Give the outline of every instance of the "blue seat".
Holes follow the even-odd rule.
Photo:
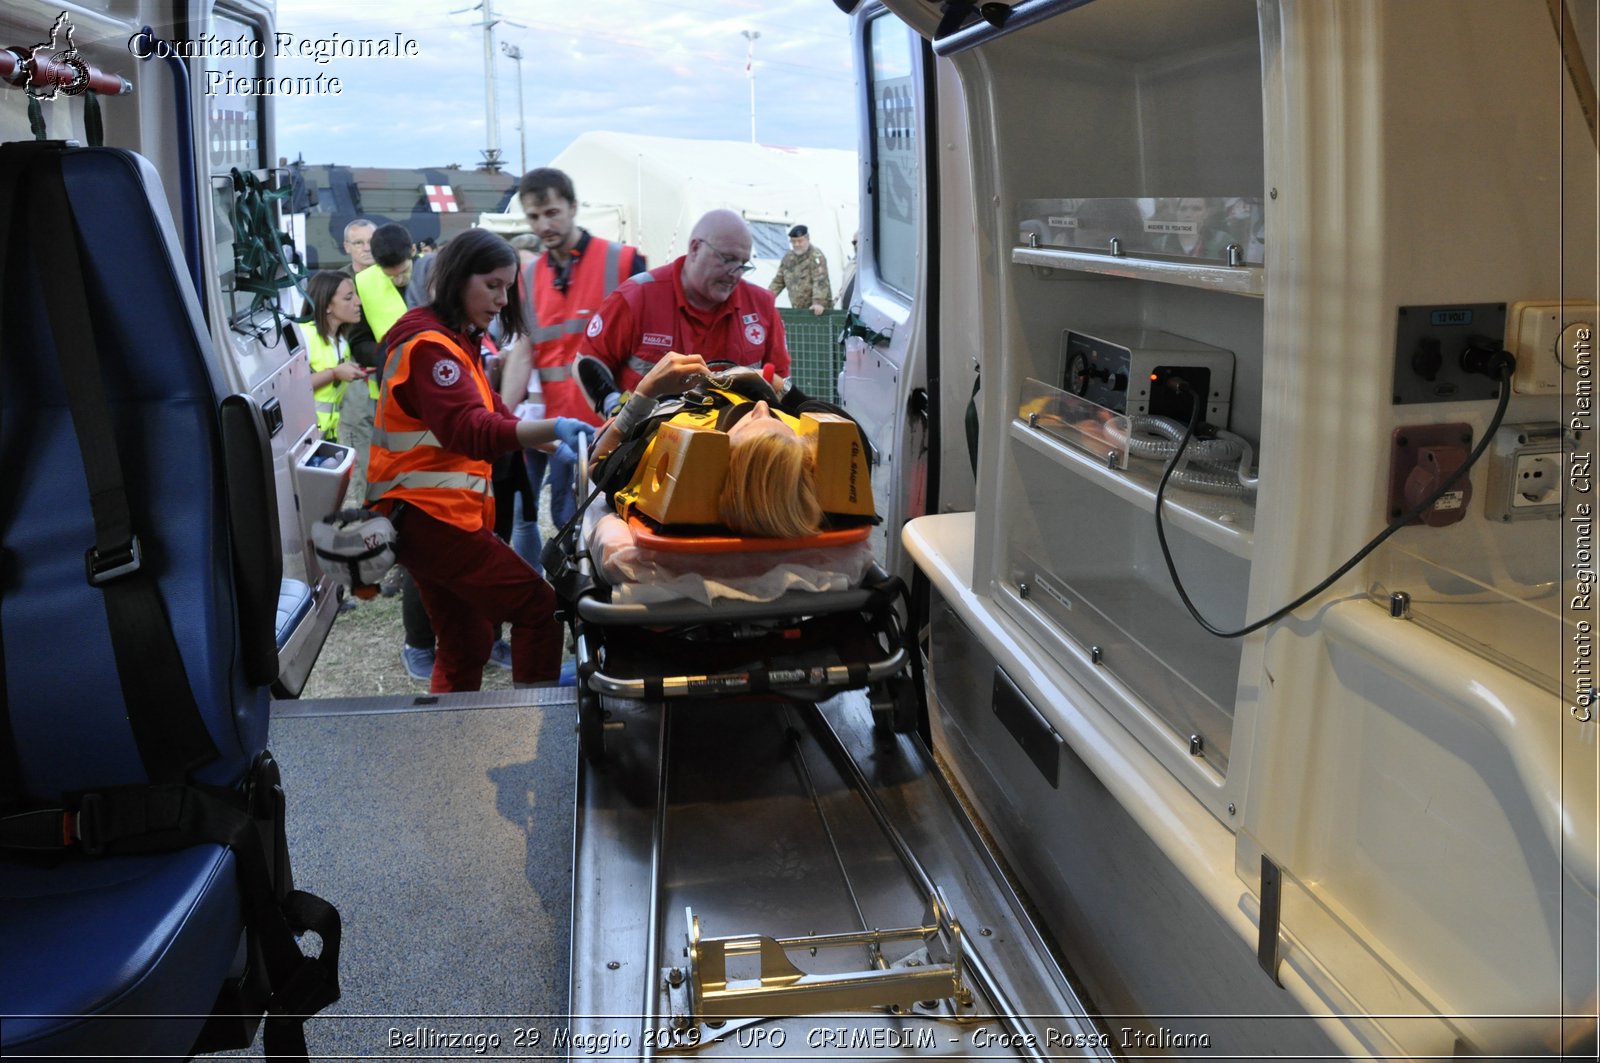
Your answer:
[[[306,959],[321,989],[292,999],[281,994],[282,972],[303,960],[284,926],[299,930],[320,901],[291,891],[276,770],[265,750],[270,684],[275,675],[280,602],[293,614],[305,604],[284,592],[268,439],[259,411],[243,396],[226,397],[200,309],[182,264],[159,180],[149,163],[129,152],[93,148],[56,151],[72,219],[61,222],[59,240],[78,238],[82,279],[57,275],[30,228],[44,201],[29,167],[50,147],[0,146],[0,170],[25,174],[0,200],[0,255],[5,299],[0,327],[0,594],[0,803],[0,1017],[0,1055],[33,1054],[95,1059],[118,1055],[178,1054],[248,1043],[263,1012],[290,1017],[314,1011],[336,997],[337,919],[322,922],[324,963]],[[120,672],[105,588],[87,579],[85,552],[97,542],[87,475],[57,348],[67,330],[45,301],[46,285],[83,284],[132,526],[142,549],[135,575],[153,581],[176,640],[181,670],[211,749],[177,778],[156,778],[160,742],[136,737],[123,671],[133,668],[135,684],[157,681],[156,665],[127,660]],[[196,829],[194,808],[222,810],[229,827]],[[129,823],[148,809],[152,825],[170,808],[172,837]],[[52,850],[48,835],[63,811],[68,835]],[[207,1022],[214,1010],[246,1018]],[[268,1036],[287,1022],[269,1017]]]
[[[234,963],[234,947],[218,948],[219,943],[237,943],[243,927],[231,853],[221,846],[207,845],[165,854],[92,861],[70,868],[8,867],[3,874],[7,963],[0,969],[0,995],[6,1014],[24,1017],[6,1019],[4,1053],[79,1057],[160,1054],[176,1045],[193,1046]],[[121,1016],[162,1015],[161,1020],[109,1021]]]

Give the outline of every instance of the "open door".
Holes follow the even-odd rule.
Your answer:
[[[935,212],[940,176],[930,164],[931,140],[927,132],[936,125],[930,82],[935,68],[925,40],[879,3],[870,3],[855,10],[862,211],[855,283],[849,300],[844,360],[838,385],[842,403],[863,427],[878,455],[873,475],[874,502],[882,521],[874,545],[890,571],[910,575],[898,537],[904,521],[946,505],[971,508],[972,479],[961,442],[955,470],[939,449],[941,409],[948,428],[951,404],[958,405],[956,425],[972,389],[973,360],[960,358],[947,367],[938,355],[936,286],[931,284],[941,252],[939,237],[926,220]]]

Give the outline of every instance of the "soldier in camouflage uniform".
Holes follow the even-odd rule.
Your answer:
[[[768,290],[776,295],[788,287],[792,306],[796,308],[810,308],[814,315],[821,315],[832,307],[832,296],[825,257],[821,251],[811,246],[806,225],[796,225],[789,232],[792,251],[783,257]]]

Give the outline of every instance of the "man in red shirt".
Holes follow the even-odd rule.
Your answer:
[[[701,355],[708,363],[727,362],[742,366],[772,365],[774,373],[787,377],[791,366],[783,327],[771,291],[743,280],[754,241],[744,220],[732,210],[718,209],[705,214],[693,227],[687,253],[672,262],[621,284],[590,320],[579,348],[579,357],[593,357],[609,371],[619,390],[631,390],[658,360],[670,351]],[[608,402],[591,393],[604,413]]]

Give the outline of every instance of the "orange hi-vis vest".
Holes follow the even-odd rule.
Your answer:
[[[587,324],[606,297],[635,272],[636,250],[630,246],[591,236],[582,254],[573,262],[566,292],[559,291],[547,251],[524,269],[523,291],[533,293],[532,363],[540,381],[547,416],[569,416],[597,426],[603,423],[572,378],[571,365]]]
[[[446,348],[478,390],[486,408],[494,409],[493,394],[476,358],[468,354],[454,339],[437,330],[419,332],[391,353],[384,368],[382,394],[376,412],[369,459],[367,502],[409,502],[441,521],[470,532],[495,525],[491,463],[445,449],[426,424],[401,408],[393,390],[409,379],[412,365],[410,353],[418,341],[429,340]]]

